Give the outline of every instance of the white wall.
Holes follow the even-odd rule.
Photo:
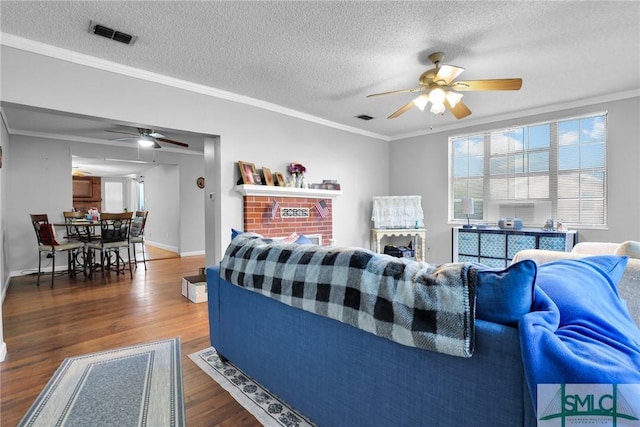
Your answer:
[[[640,113],[640,98],[635,97],[622,100],[563,110],[505,121],[426,135],[392,142],[390,156],[390,194],[418,194],[422,196],[427,232],[428,260],[435,263],[450,262],[452,249],[451,234],[453,225],[448,223],[448,136],[539,122],[595,112],[608,111],[608,142],[607,151],[608,173],[608,230],[579,229],[579,241],[597,241],[620,242],[627,240],[640,240],[640,167],[639,121]]]
[[[335,202],[335,238],[338,245],[369,246],[371,196],[389,194],[389,143],[384,141],[275,112],[218,98],[208,95],[79,65],[73,63],[2,46],[2,101],[20,105],[104,118],[120,122],[143,123],[150,126],[182,130],[220,137],[220,169],[214,172],[219,181],[219,207],[207,221],[221,220],[219,226],[204,238],[217,240],[222,248],[229,242],[230,228],[242,226],[242,197],[233,190],[239,176],[235,161],[243,160],[255,163],[258,167],[267,166],[273,171],[285,172],[285,166],[294,160],[307,165],[309,182],[318,182],[324,179],[339,179],[344,192]],[[190,212],[204,213],[201,203],[214,203],[206,196],[210,191],[210,187],[187,199],[181,194],[188,188],[195,187],[196,176],[205,176],[201,168],[186,179],[180,178],[181,203]],[[191,248],[183,247],[184,251],[191,252]]]
[[[268,167],[274,172],[280,171],[286,174],[286,166],[293,161],[299,161],[307,167],[306,178],[308,182],[320,182],[324,179],[335,179],[340,182],[343,194],[334,201],[334,237],[337,246],[352,246],[369,247],[371,220],[372,196],[388,194],[388,143],[361,136],[338,131],[316,124],[291,119],[272,112],[256,109],[251,116],[263,125],[241,127],[228,136],[221,134],[223,206],[222,219],[223,247],[229,242],[230,227],[242,228],[242,197],[232,189],[240,177],[236,161],[241,160],[255,163],[257,168]]]
[[[36,237],[30,221],[30,214],[48,214],[50,222],[60,222],[64,221],[62,212],[72,210],[71,152],[69,145],[59,141],[11,135],[8,143],[11,154],[5,166],[9,184],[3,197],[9,207],[6,212],[8,254],[8,267],[12,274],[25,274],[37,272],[37,249]],[[43,258],[43,267],[50,267],[50,259]]]
[[[145,192],[145,209],[150,212],[145,227],[145,240],[149,243],[167,250],[178,252],[179,237],[181,196],[179,191],[180,181],[178,167],[174,165],[161,165],[144,172]],[[204,228],[204,222],[200,221],[201,233]]]

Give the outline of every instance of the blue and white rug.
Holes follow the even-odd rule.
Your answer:
[[[165,340],[147,343],[69,358],[65,359],[19,424],[19,426],[121,426],[185,426],[185,419],[180,344],[179,337]]]
[[[278,427],[282,426],[291,427],[309,427],[314,425],[306,418],[275,395],[245,374],[229,362],[223,363],[212,346],[206,349],[189,355],[190,359],[217,382],[221,386],[241,405],[249,412],[262,424],[269,427]]]

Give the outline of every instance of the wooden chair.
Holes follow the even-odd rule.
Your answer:
[[[102,270],[103,276],[105,271],[111,271],[114,267],[117,274],[124,273],[126,263],[120,255],[120,249],[127,248],[129,269],[131,278],[132,278],[132,273],[130,243],[130,232],[133,212],[127,212],[123,213],[102,213],[100,220],[100,236],[99,240],[87,242],[87,256],[89,268],[89,278],[92,278],[93,272],[98,269]],[[100,251],[100,262],[96,264],[96,252]]]
[[[89,240],[85,230],[83,227],[77,227],[76,221],[84,219],[86,215],[86,211],[64,211],[63,215],[66,226],[66,238],[70,240],[82,240],[84,241]]]
[[[142,246],[143,263],[146,271],[147,270],[146,261],[145,247],[144,236],[144,231],[148,214],[148,211],[144,211],[136,211],[135,216],[133,220],[131,228],[130,241],[132,245],[133,249],[134,263],[137,269],[136,244],[140,243]]]
[[[54,288],[55,266],[55,262],[57,253],[62,252],[67,252],[68,262],[68,272],[70,276],[75,276],[78,270],[77,265],[77,259],[79,255],[84,253],[85,243],[78,241],[73,242],[64,240],[58,241],[55,235],[55,229],[49,222],[47,214],[30,214],[31,221],[36,235],[38,246],[38,266],[37,287],[40,283],[40,277],[42,273],[42,254],[51,255],[52,263],[51,284],[51,288]]]

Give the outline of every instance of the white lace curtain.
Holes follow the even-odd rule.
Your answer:
[[[373,207],[371,219],[374,223],[374,228],[379,229],[402,228],[424,228],[424,214],[421,205],[421,196],[381,196],[373,197]]]

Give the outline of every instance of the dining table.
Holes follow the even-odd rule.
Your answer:
[[[84,219],[75,219],[65,222],[53,223],[54,227],[64,227],[66,231],[66,238],[68,239],[70,235],[74,235],[73,239],[82,241],[88,243],[94,241],[98,241],[102,238],[100,228],[102,224],[100,220],[95,221]],[[91,278],[95,270],[112,270],[114,265],[126,264],[119,252],[115,252],[115,259],[110,252],[109,255],[103,259],[102,256],[99,262],[92,257],[89,249],[76,253],[76,262],[84,266],[83,269],[85,277]],[[74,227],[77,233],[70,232]]]
[[[101,226],[100,221],[84,220],[77,219],[79,220],[75,220],[67,222],[53,223],[54,227],[65,227],[68,236],[69,232],[69,228],[75,228],[78,232],[78,239],[85,241],[91,241],[92,239],[99,238],[99,235],[95,234],[95,228]],[[84,231],[80,231],[81,228]]]
[[[70,235],[75,236],[70,239],[86,242],[90,242],[93,240],[98,240],[101,238],[100,234],[96,234],[96,229],[101,226],[102,222],[82,219],[79,219],[66,222],[54,222],[53,227],[64,227],[66,233],[65,238],[68,239]],[[95,263],[90,261],[91,257],[88,256],[87,252],[83,247],[83,251],[75,253],[76,262],[78,265],[82,265],[82,271],[85,278],[90,277],[92,271],[103,267],[101,263]],[[77,233],[71,233],[74,228]],[[99,229],[97,233],[100,233]]]

